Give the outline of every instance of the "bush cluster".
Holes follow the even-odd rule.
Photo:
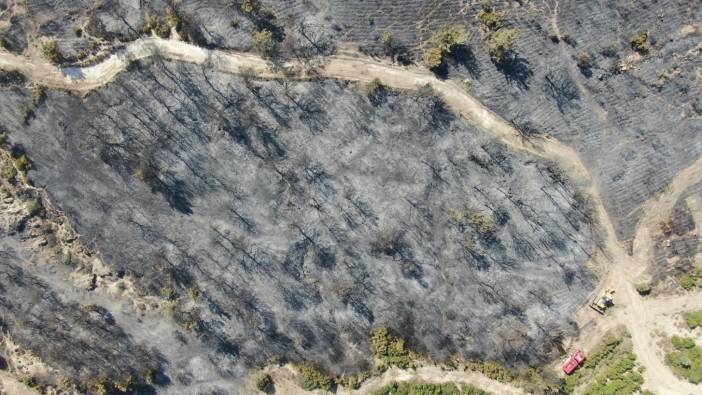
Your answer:
[[[50,40],[43,43],[41,49],[43,57],[49,61],[54,64],[59,64],[62,62],[63,58],[62,54],[61,54],[56,40]]]
[[[495,30],[499,29],[502,25],[502,20],[503,14],[495,11],[492,7],[487,6],[482,9],[477,16],[478,20],[487,28],[491,30]]]
[[[650,45],[649,36],[648,32],[641,32],[631,38],[630,43],[632,49],[642,54],[647,53],[650,49]]]
[[[453,383],[442,383],[406,382],[393,382],[373,392],[372,395],[489,395],[490,393],[471,385],[461,384],[460,387]]]
[[[696,345],[693,339],[673,336],[671,342],[675,351],[666,354],[665,360],[675,374],[695,384],[702,383],[702,348]]]
[[[694,329],[698,327],[702,327],[702,310],[697,310],[699,311],[694,311],[684,312],[682,315],[685,322],[689,329]]]
[[[371,343],[374,356],[381,361],[383,365],[390,366],[394,365],[402,368],[406,368],[413,365],[413,360],[409,351],[405,347],[405,340],[401,337],[391,335],[387,327],[381,327],[371,332]]]
[[[256,382],[256,388],[261,391],[266,393],[270,392],[273,388],[273,382],[272,378],[269,374],[263,373],[257,377]]]
[[[468,35],[462,27],[455,25],[444,25],[434,36],[432,39],[433,47],[429,49],[426,55],[426,62],[428,67],[433,70],[437,69],[442,65],[444,56],[451,54],[457,46],[466,45],[469,39]]]
[[[334,380],[331,376],[315,366],[305,362],[304,364],[298,365],[297,368],[302,377],[302,388],[308,391],[311,391],[317,389],[322,389],[327,391],[331,390],[334,384]]]
[[[520,33],[517,28],[503,28],[491,33],[487,37],[487,43],[490,56],[496,62],[501,62],[507,58],[507,57],[513,50]]]

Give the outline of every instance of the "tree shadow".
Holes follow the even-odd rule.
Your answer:
[[[193,213],[192,206],[190,199],[192,195],[187,189],[186,184],[181,180],[170,177],[172,178],[164,181],[157,180],[151,183],[152,192],[161,194],[166,200],[171,208],[188,215]]]
[[[526,59],[515,54],[507,56],[501,60],[495,62],[496,68],[501,72],[502,72],[508,82],[517,84],[518,88],[522,90],[526,90],[529,89],[528,83],[530,78],[533,76],[533,71],[529,68],[529,63]]]
[[[474,53],[470,47],[466,45],[458,45],[453,48],[448,58],[451,62],[453,66],[461,66],[465,68],[470,74],[474,79],[479,79],[481,75],[480,68]]]

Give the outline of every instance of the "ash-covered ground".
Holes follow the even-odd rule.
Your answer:
[[[253,31],[271,29],[283,55],[300,54],[300,43],[308,46],[306,52],[330,53],[344,43],[384,57],[383,37],[392,36],[392,56],[402,62],[411,61],[422,63],[426,50],[432,46],[431,37],[442,25],[455,24],[464,27],[471,35],[468,45],[447,61],[440,74],[453,79],[470,79],[470,92],[502,116],[531,133],[549,134],[576,148],[596,178],[620,239],[629,240],[640,215],[636,208],[649,197],[662,190],[673,175],[691,163],[702,151],[698,135],[702,127],[702,110],[700,38],[702,34],[702,5],[699,0],[651,0],[631,2],[593,1],[446,1],[424,0],[398,1],[297,0],[275,1],[216,0],[154,1],[27,1],[24,7],[5,0],[0,5],[11,10],[0,16],[0,33],[9,49],[17,52],[31,51],[31,43],[54,37],[69,60],[107,47],[118,40],[131,40],[143,35],[151,17],[157,17],[163,26],[170,8],[180,17],[182,37],[203,46],[249,51],[254,49]],[[502,14],[501,26],[520,29],[518,43],[510,60],[497,65],[489,56],[486,42],[489,32],[476,18],[485,5]],[[639,55],[632,48],[631,39],[642,32],[648,33],[650,49]],[[244,12],[246,3],[257,4],[255,13]]]
[[[93,250],[103,257],[112,274],[132,278],[141,293],[182,300],[171,316],[134,314],[132,307],[101,300],[114,317],[116,336],[102,336],[112,349],[140,355],[134,369],[163,368],[170,391],[228,388],[251,366],[257,366],[280,354],[294,361],[310,360],[334,372],[358,371],[369,363],[368,332],[384,324],[406,337],[412,348],[443,358],[456,351],[464,356],[533,364],[549,359],[560,334],[576,331],[566,318],[594,286],[595,278],[584,266],[594,248],[584,203],[554,166],[506,149],[486,133],[451,115],[431,94],[390,94],[372,102],[355,86],[331,81],[299,83],[261,82],[213,73],[194,66],[157,61],[135,65],[111,84],[82,98],[53,91],[25,125],[22,106],[32,100],[20,77],[2,74],[0,126],[10,133],[8,144],[21,144],[35,165],[29,176],[48,193]],[[491,1],[505,28],[517,27],[520,33],[512,58],[499,64],[491,60],[484,40],[488,34],[476,19],[482,2],[296,0],[263,2],[272,14],[245,14],[242,1],[178,1],[182,37],[202,46],[248,51],[253,49],[252,30],[272,29],[283,56],[328,54],[347,45],[383,57],[382,37],[387,31],[394,39],[393,55],[401,62],[421,62],[433,34],[444,24],[461,24],[472,37],[440,70],[441,77],[467,81],[470,93],[527,134],[549,134],[576,149],[592,173],[621,240],[630,239],[639,216],[638,206],[665,187],[674,174],[692,163],[702,152],[701,52],[702,8],[700,1]],[[82,57],[144,34],[150,15],[165,19],[170,1],[28,1],[24,4],[0,0],[0,31],[5,49],[18,53],[36,53],[42,40],[56,38],[67,62],[80,62]],[[75,291],[58,272],[47,271],[27,288],[15,279],[40,274],[43,261],[15,244],[26,232],[12,224],[3,232],[7,283],[2,299],[5,328],[22,334],[17,340],[63,372],[75,373],[69,362],[42,346],[42,326],[24,324],[25,310],[11,302],[21,292],[55,296],[66,309],[93,291]],[[64,315],[47,304],[37,304],[35,315],[87,326],[79,312]],[[630,39],[646,30],[652,47],[644,54],[631,49]],[[106,362],[93,363],[109,375],[125,374]],[[656,249],[662,267],[671,255],[669,246]],[[70,348],[77,338],[53,340]]]
[[[442,359],[456,352],[467,358],[494,359],[513,365],[540,363],[554,356],[561,336],[577,332],[567,317],[594,287],[595,277],[584,265],[595,246],[583,203],[551,164],[508,150],[491,136],[451,114],[429,90],[414,94],[389,93],[371,100],[353,85],[334,81],[296,83],[264,82],[214,73],[193,65],[157,61],[136,65],[112,83],[82,99],[63,92],[51,92],[26,125],[20,112],[30,93],[8,84],[0,96],[4,109],[1,121],[12,143],[23,147],[35,165],[30,178],[43,187],[114,273],[131,278],[144,294],[181,299],[171,317],[145,316],[137,326],[127,312],[113,323],[148,350],[152,340],[158,354],[151,359],[163,367],[174,389],[239,378],[243,368],[263,365],[269,357],[282,356],[293,361],[312,361],[333,372],[354,372],[369,365],[368,336],[373,327],[387,326],[406,338],[411,348]],[[172,319],[180,341],[167,344],[142,333],[149,324]],[[64,361],[27,342],[47,362],[61,368]],[[63,278],[44,276],[44,287],[54,288],[60,298]],[[192,341],[200,345],[183,354],[180,350]],[[120,349],[117,337],[102,340]]]

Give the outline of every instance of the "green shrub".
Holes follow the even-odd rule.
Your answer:
[[[46,98],[46,87],[39,85],[32,87],[32,100],[35,106],[38,106],[42,104]]]
[[[513,50],[520,33],[517,28],[512,28],[510,29],[501,29],[490,34],[487,39],[488,50],[493,61],[499,62],[504,60]]]
[[[5,133],[0,133],[0,145],[4,145],[7,141],[7,134]]]
[[[510,382],[514,380],[514,375],[503,365],[497,362],[489,361],[470,361],[465,364],[465,368],[468,370],[479,372],[494,380],[502,382]]]
[[[2,174],[3,178],[8,181],[8,182],[13,183],[17,174],[18,173],[16,168],[11,164],[7,164],[3,169]]]
[[[695,384],[702,383],[702,349],[694,343],[694,339],[673,336],[671,343],[676,350],[666,354],[665,359],[666,363],[670,366],[672,371],[678,376],[682,377]]]
[[[698,327],[702,327],[702,310],[698,310],[700,311],[696,311],[684,312],[682,315],[684,320],[686,324],[690,329],[694,329]]]
[[[29,217],[33,217],[38,215],[41,212],[42,208],[41,204],[38,200],[34,199],[28,202],[26,207],[28,212]]]
[[[153,32],[161,38],[169,38],[171,30],[169,25],[162,19],[156,15],[149,15],[146,19],[146,25],[144,29],[145,33]]]
[[[409,351],[405,347],[404,339],[398,336],[392,336],[387,327],[380,327],[371,333],[371,344],[375,357],[380,360],[385,365],[389,366],[394,365],[402,368],[406,368],[412,366],[412,358]]]
[[[468,217],[468,222],[479,234],[483,235],[488,234],[494,230],[495,225],[495,221],[494,217],[491,213],[483,212],[474,212]]]
[[[21,114],[24,124],[27,125],[32,118],[35,116],[34,109],[30,104],[24,104],[22,108],[21,109]]]
[[[636,51],[643,54],[647,53],[650,49],[649,35],[648,32],[640,32],[640,33],[632,37],[630,41],[631,48]]]
[[[477,17],[480,22],[486,27],[492,30],[496,30],[500,28],[502,24],[502,17],[503,17],[502,13],[496,12],[491,7],[487,7],[480,11]]]
[[[328,391],[332,389],[334,382],[332,377],[309,363],[305,363],[297,366],[297,368],[302,377],[302,388],[308,391],[311,391],[317,389],[322,389]]]
[[[652,289],[649,283],[640,283],[636,285],[636,290],[639,294],[643,296],[648,295],[650,294]]]
[[[427,65],[430,69],[435,69],[441,65],[443,61],[443,56],[450,54],[458,46],[467,44],[469,37],[468,35],[462,27],[455,25],[443,25],[440,29],[432,38],[433,47],[429,49],[425,57]]]
[[[49,61],[54,64],[59,64],[62,62],[63,58],[62,54],[61,54],[56,40],[50,40],[43,43],[41,49],[43,57]]]
[[[266,56],[270,56],[274,52],[275,48],[275,43],[272,32],[268,30],[262,30],[254,33],[254,46],[262,55]]]
[[[91,303],[92,304],[87,304],[82,306],[83,310],[87,311],[88,312],[98,312],[100,311],[100,307],[98,305]]]
[[[577,59],[577,65],[581,70],[585,70],[590,69],[593,65],[593,60],[591,55],[587,52],[582,52],[577,56],[576,61]]]
[[[453,383],[436,383],[410,382],[393,382],[385,386],[372,392],[373,395],[489,395],[489,393],[471,385],[462,384],[460,387]]]
[[[19,171],[24,172],[28,171],[32,168],[32,164],[31,162],[26,155],[27,154],[22,154],[19,158],[15,160],[15,166]]]
[[[24,385],[30,388],[34,388],[38,386],[38,383],[35,377],[31,376],[30,376],[23,378],[21,381]]]
[[[375,78],[365,85],[365,90],[366,94],[370,101],[373,105],[377,105],[381,103],[385,98],[388,91],[387,87],[385,86],[379,78]]]
[[[429,69],[435,69],[441,66],[443,62],[443,53],[441,49],[437,47],[429,49],[425,57],[425,61]]]
[[[702,269],[693,269],[692,271],[686,274],[679,278],[679,284],[686,290],[691,290],[699,286],[702,282]]]
[[[261,391],[266,393],[270,392],[273,388],[273,382],[272,378],[269,374],[263,373],[257,377],[256,382],[256,388]]]
[[[178,296],[176,292],[173,287],[167,286],[168,287],[164,287],[161,291],[161,296],[165,299],[170,301],[174,301]]]
[[[241,6],[241,10],[244,14],[249,15],[253,15],[257,13],[260,9],[260,5],[258,1],[256,0],[246,0],[242,2]]]
[[[359,389],[362,383],[371,377],[371,371],[365,371],[358,374],[353,374],[347,375],[342,378],[337,380],[337,383],[342,386],[349,389]]]
[[[679,350],[690,349],[694,347],[695,347],[695,345],[694,340],[690,338],[686,338],[677,336],[673,336],[671,340],[672,345],[677,349]]]
[[[462,27],[455,25],[444,25],[434,36],[432,40],[435,46],[446,54],[450,54],[456,46],[468,44],[469,36]]]

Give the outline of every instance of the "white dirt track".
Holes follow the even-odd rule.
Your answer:
[[[676,176],[665,191],[644,204],[640,209],[644,216],[638,225],[633,245],[633,254],[629,255],[617,237],[598,190],[597,183],[579,157],[576,151],[552,138],[526,140],[507,122],[466,92],[465,88],[456,82],[439,80],[432,74],[418,67],[403,67],[352,53],[346,53],[325,58],[323,64],[312,72],[306,71],[301,63],[293,62],[276,65],[256,55],[201,48],[181,41],[148,37],[134,41],[96,65],[85,67],[56,67],[44,61],[0,51],[0,69],[21,71],[31,81],[53,88],[82,92],[93,90],[112,81],[117,75],[126,70],[132,61],[153,57],[198,64],[216,71],[232,74],[252,74],[258,78],[294,78],[298,79],[327,78],[364,82],[379,78],[383,84],[396,89],[413,90],[428,83],[440,94],[451,109],[472,123],[486,130],[511,148],[553,161],[566,173],[570,181],[583,191],[591,200],[595,209],[595,220],[604,240],[601,253],[595,254],[599,266],[604,269],[602,285],[616,290],[616,306],[612,313],[604,317],[594,316],[585,303],[576,318],[583,328],[582,339],[575,339],[574,344],[582,344],[586,349],[597,341],[607,330],[623,324],[632,336],[635,352],[644,368],[645,387],[660,394],[674,394],[689,395],[702,393],[702,387],[679,379],[664,364],[663,357],[654,339],[652,323],[674,313],[691,309],[702,309],[702,293],[698,292],[675,297],[642,298],[636,293],[634,284],[638,275],[644,271],[649,261],[653,235],[662,219],[669,215],[676,200],[686,188],[702,180],[702,157]],[[420,378],[430,381],[440,381],[447,373],[423,371],[397,373],[395,377],[402,380]],[[481,384],[506,393],[503,384],[486,381],[483,375],[479,381],[475,372],[464,372],[464,377],[452,377],[452,380]],[[378,384],[371,381],[361,389],[361,393]],[[521,393],[519,389],[513,388],[508,392]],[[290,74],[287,70],[298,70],[297,74]]]

